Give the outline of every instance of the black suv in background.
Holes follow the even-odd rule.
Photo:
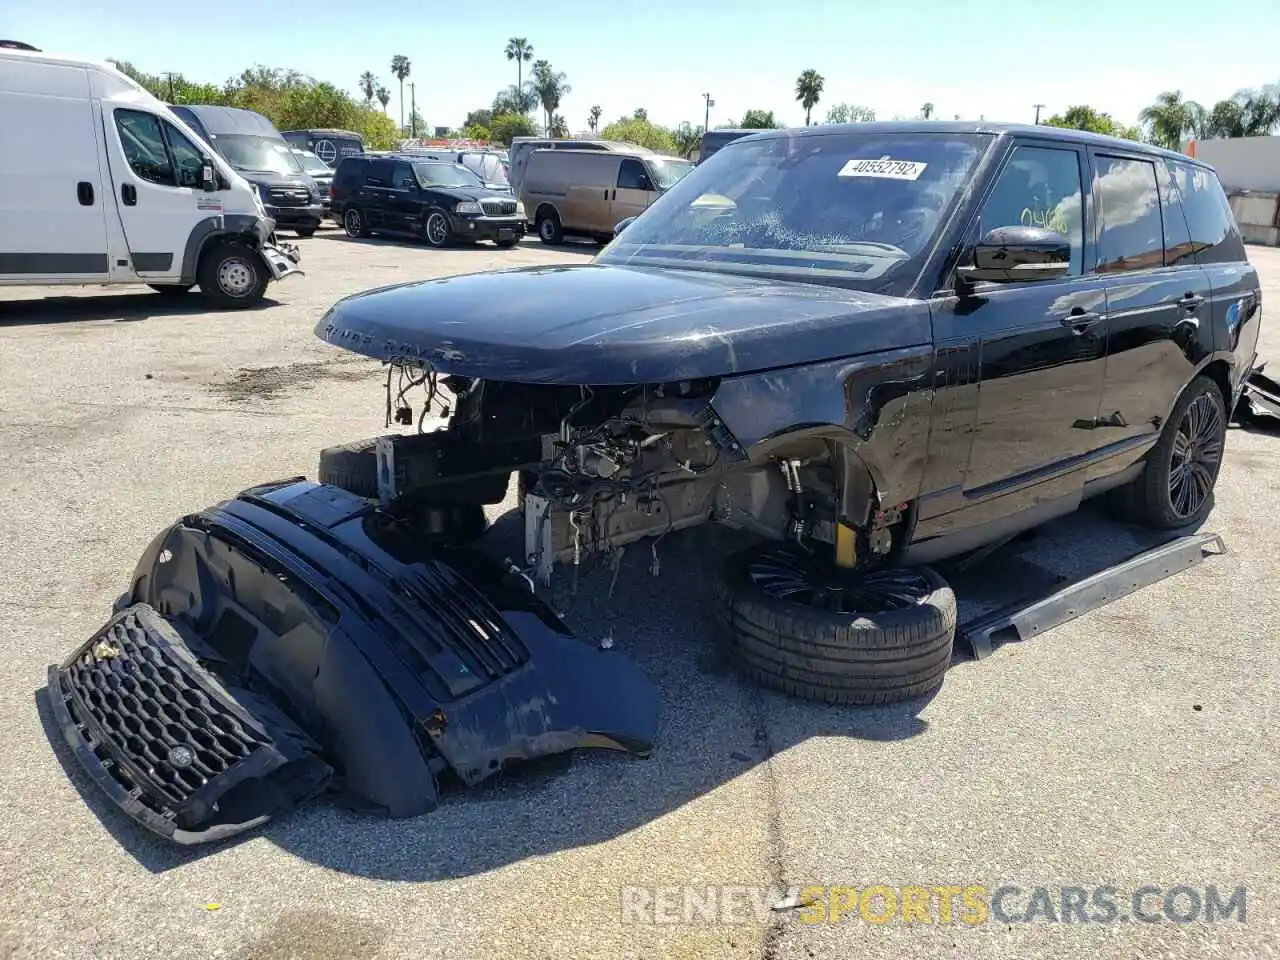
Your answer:
[[[351,238],[362,238],[373,232],[411,234],[438,248],[448,246],[451,242],[489,240],[506,249],[517,244],[526,231],[524,206],[509,193],[488,189],[473,172],[458,164],[397,155],[381,157],[346,157],[338,164],[331,190],[331,211]]]

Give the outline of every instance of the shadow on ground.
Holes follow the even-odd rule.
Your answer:
[[[65,296],[26,300],[7,300],[0,302],[0,327],[98,321],[132,321],[208,314],[212,308],[196,289],[182,295],[167,295],[155,292],[105,293],[100,296]],[[265,298],[251,307],[240,308],[237,312],[260,311],[279,305],[276,300]]]
[[[669,536],[659,545],[660,577],[649,576],[652,554],[647,544],[632,545],[623,556],[613,600],[609,600],[610,570],[584,571],[575,596],[566,584],[547,596],[583,640],[609,639],[653,680],[661,694],[659,735],[653,754],[647,760],[603,751],[586,751],[523,765],[476,789],[446,788],[440,808],[423,817],[394,821],[348,811],[331,799],[314,803],[264,828],[265,837],[294,855],[333,870],[371,878],[414,881],[467,877],[529,858],[606,841],[640,827],[766,762],[774,754],[818,736],[900,742],[929,732],[921,714],[927,700],[874,708],[838,708],[786,698],[745,683],[721,658],[713,641],[708,573],[715,561],[714,543],[725,544],[722,531],[702,529]],[[963,620],[1101,570],[1169,537],[1121,526],[1089,508],[1008,545],[955,577]],[[108,831],[148,870],[164,872],[246,839],[186,851],[151,836],[114,808],[72,759],[41,696],[40,713],[63,766]],[[520,526],[513,513],[501,517],[483,540],[486,549],[502,557],[520,549]],[[965,651],[959,650],[952,669],[998,669],[999,659],[966,662]],[[906,803],[924,785],[900,784]],[[1043,636],[1029,642],[1056,642]]]

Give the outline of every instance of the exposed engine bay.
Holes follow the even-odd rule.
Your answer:
[[[418,448],[398,437],[383,438],[379,446],[379,496],[385,502],[464,498],[488,491],[487,503],[498,502],[497,487],[481,478],[516,471],[524,529],[526,573],[547,585],[557,564],[578,568],[589,558],[611,557],[616,562],[625,546],[650,537],[651,573],[660,573],[660,540],[669,533],[711,521],[812,549],[822,544],[836,549],[846,567],[887,557],[895,543],[892,527],[903,520],[903,509],[868,509],[854,529],[843,509],[845,490],[859,481],[831,441],[816,437],[788,445],[785,454],[754,461],[714,411],[718,379],[605,387],[545,385],[440,377],[420,363],[392,363],[387,378],[387,424],[416,424],[424,441]],[[423,433],[427,418],[432,412],[447,418],[444,429]],[[470,452],[447,466],[440,450],[465,448]],[[869,502],[872,492],[865,483],[852,493]],[[416,411],[413,404],[419,387],[427,394]],[[411,461],[422,458],[432,461],[424,469]]]

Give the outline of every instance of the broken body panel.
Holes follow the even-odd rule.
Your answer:
[[[246,491],[235,499],[179,521],[156,538],[140,561],[130,589],[117,603],[117,617],[141,639],[113,644],[114,632],[98,635],[50,674],[48,691],[65,736],[88,771],[124,810],[148,828],[182,844],[215,840],[251,827],[325,787],[331,766],[346,798],[355,805],[398,818],[428,812],[437,804],[438,778],[447,769],[468,786],[494,775],[507,763],[591,745],[647,754],[656,732],[656,692],[644,677],[616,653],[585,645],[516,577],[482,556],[465,552],[427,553],[369,501],[329,486],[292,480]],[[237,753],[221,743],[230,727],[247,732]]]

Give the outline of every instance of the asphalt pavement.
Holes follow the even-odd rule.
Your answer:
[[[1280,430],[1232,427],[1215,509],[1204,529],[1222,534],[1228,553],[980,662],[959,656],[941,691],[927,702],[877,709],[823,708],[757,690],[726,669],[709,641],[706,531],[671,536],[663,542],[661,576],[648,575],[648,550],[628,551],[612,601],[605,570],[584,575],[576,595],[560,586],[552,600],[582,637],[611,639],[655,680],[662,693],[660,741],[648,760],[587,751],[518,771],[471,792],[454,791],[432,815],[401,821],[376,820],[323,799],[243,839],[187,852],[154,840],[109,806],[47,733],[44,671],[101,624],[146,544],[165,524],[258,482],[313,472],[319,448],[383,431],[383,391],[379,365],[326,346],[311,333],[318,317],[339,296],[389,282],[590,257],[592,247],[432,250],[410,244],[347,240],[332,228],[300,243],[307,275],[272,287],[260,310],[215,314],[144,291],[0,288],[0,957],[382,960],[386,958],[661,958],[1262,957],[1280,954],[1280,735],[1276,734],[1280,623]],[[1146,541],[1089,509],[1007,549],[971,575],[964,610],[978,609],[985,585],[1061,581],[1136,551]],[[1280,249],[1249,248],[1264,277],[1265,315],[1280,306]],[[1262,354],[1280,368],[1280,327],[1264,318]],[[495,509],[494,543],[516,536],[509,502]],[[774,909],[790,888],[813,887],[787,909]]]

